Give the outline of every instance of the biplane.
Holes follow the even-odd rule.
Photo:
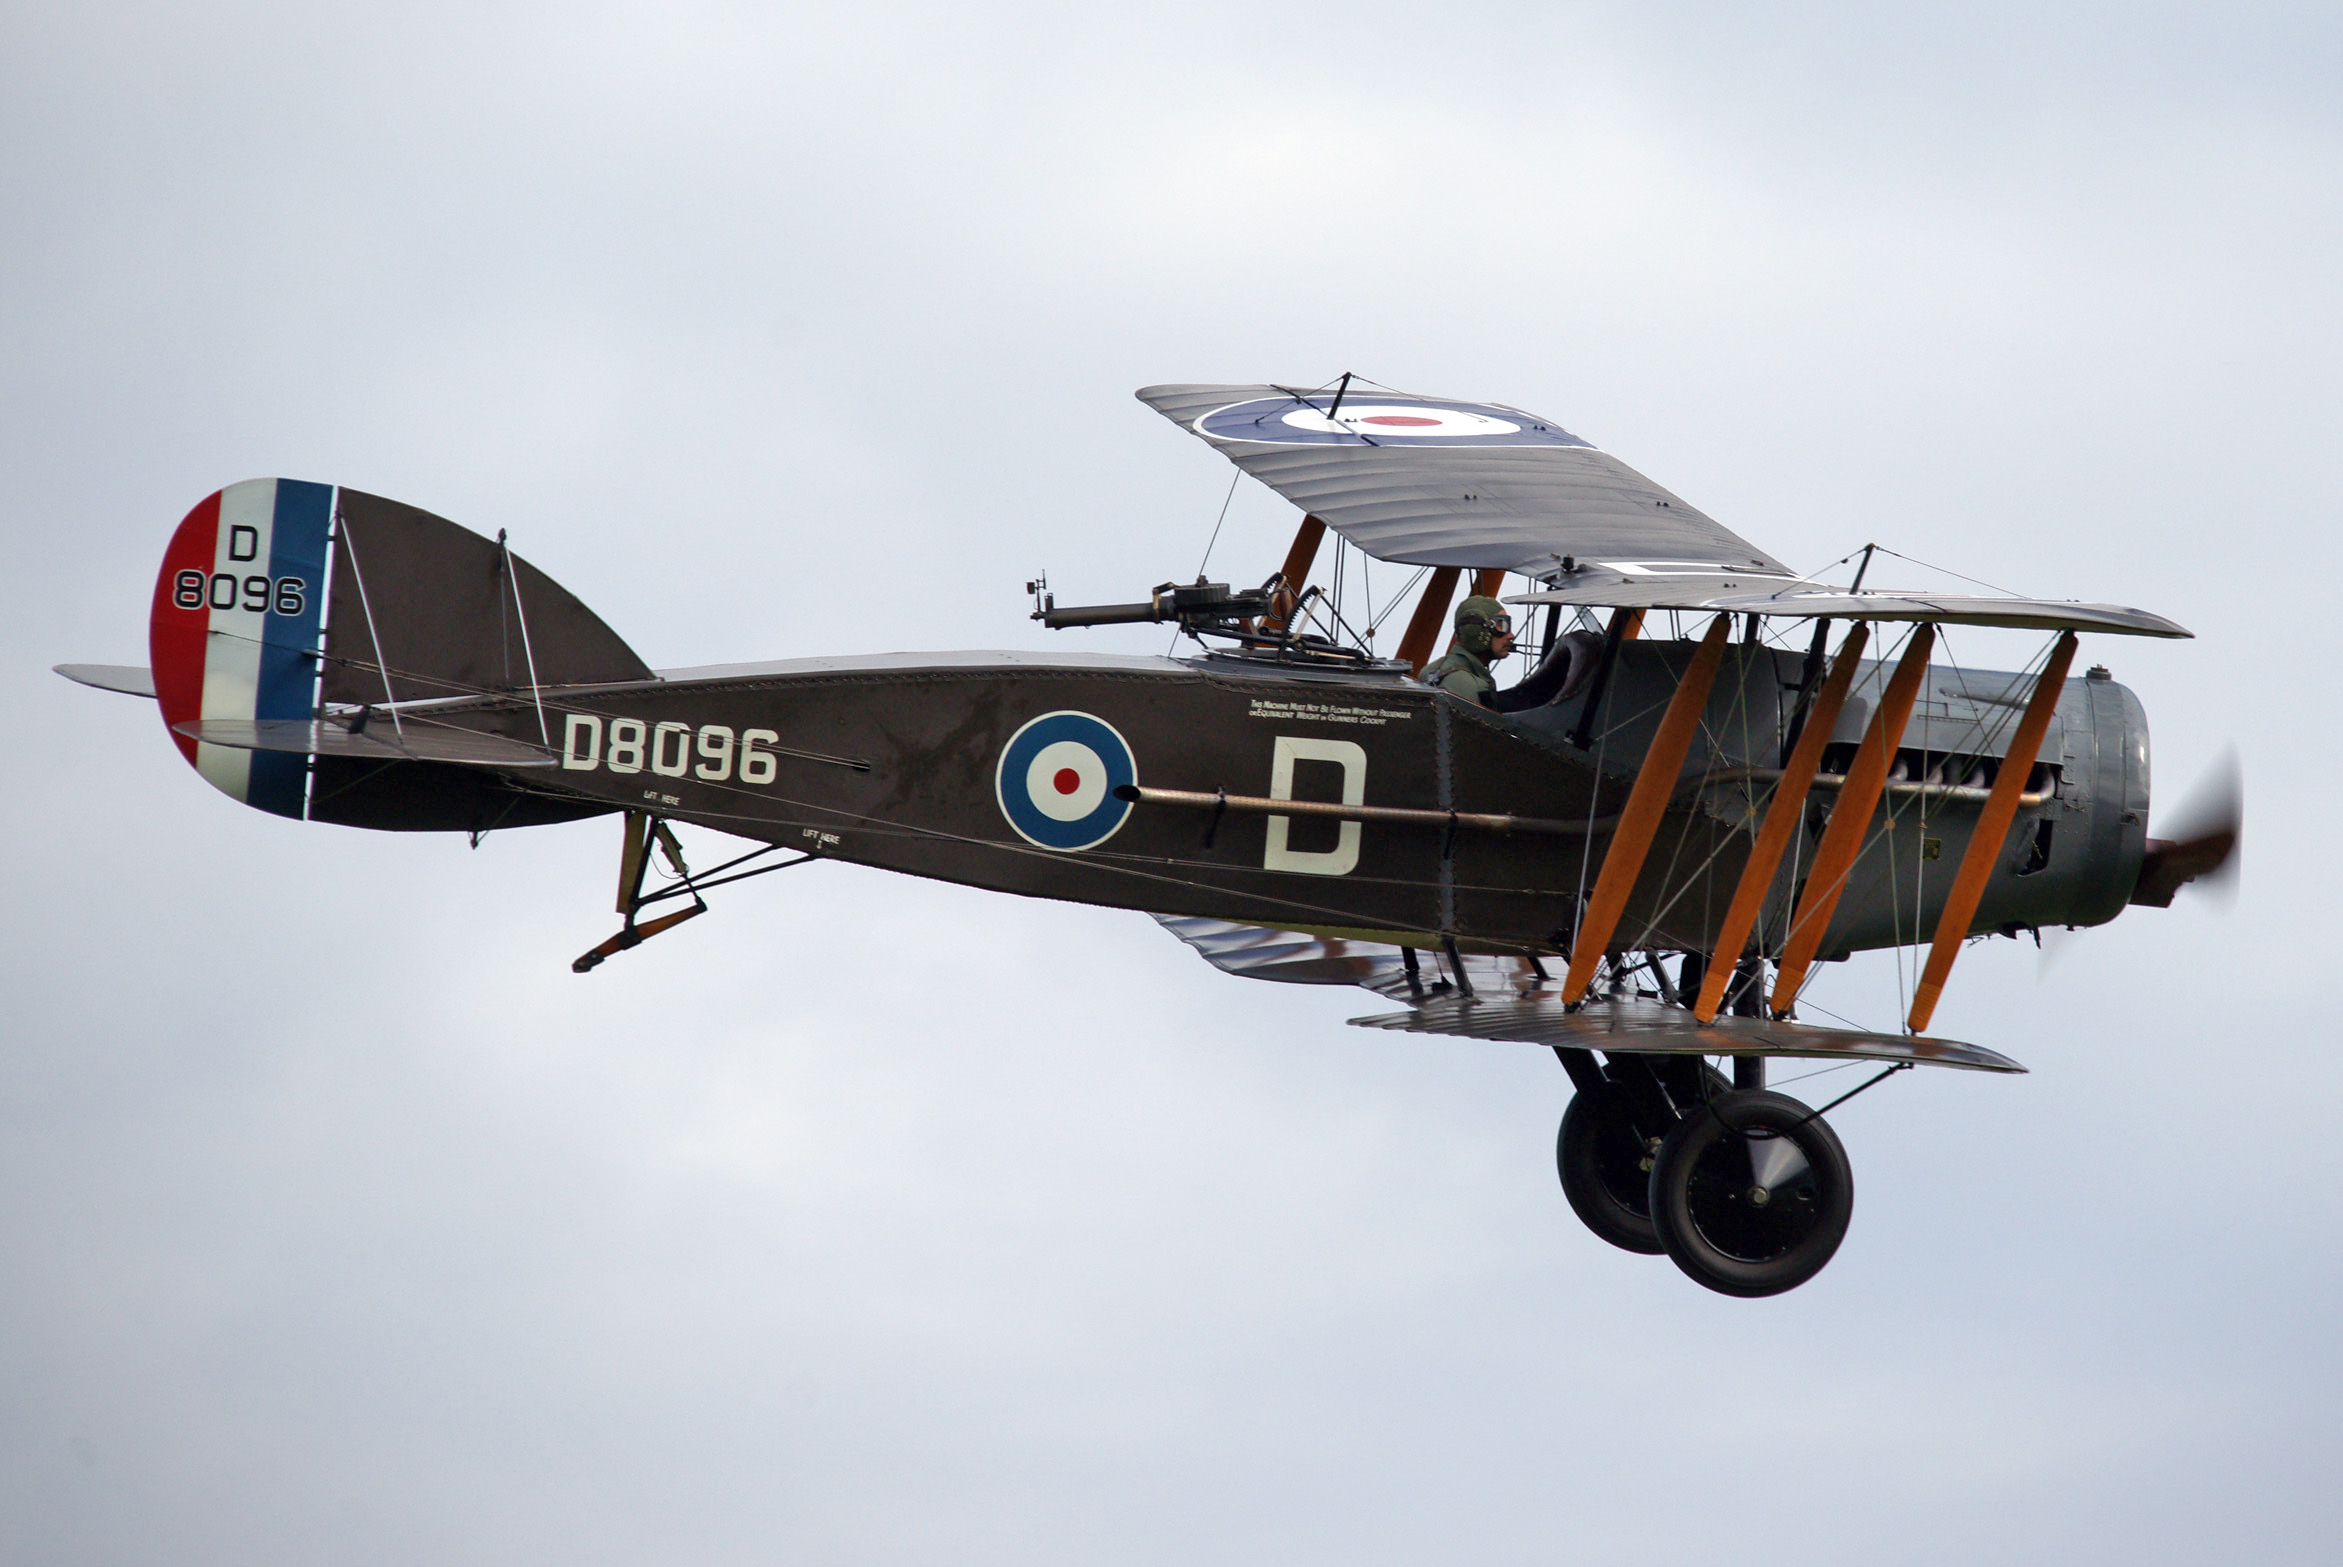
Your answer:
[[[1999,1052],[1926,1032],[1955,958],[1972,939],[2099,924],[2221,870],[2236,847],[2239,815],[2151,838],[2148,725],[2138,699],[2100,667],[2072,676],[2080,635],[2189,636],[2158,614],[2107,604],[1882,590],[1798,573],[1587,440],[1518,408],[1372,389],[1347,377],[1326,387],[1159,385],[1138,398],[1300,509],[1291,553],[1259,586],[1170,581],[1128,604],[1064,607],[1035,579],[1033,617],[1056,629],[1138,622],[1173,627],[1174,651],[1158,658],[1082,651],[907,653],[654,670],[593,612],[509,547],[408,505],[328,484],[269,478],[230,485],[195,506],[170,540],[152,598],[149,668],[60,666],[84,683],[153,697],[173,745],[219,791],[275,815],[375,829],[473,833],[618,814],[620,931],[574,961],[580,973],[703,912],[714,889],[811,860],[839,860],[1013,893],[1146,912],[1222,971],[1247,978],[1364,988],[1389,1005],[1358,1026],[1551,1047],[1574,1085],[1556,1148],[1566,1198],[1594,1234],[1734,1296],[1772,1295],[1811,1279],[1841,1244],[1853,1206],[1847,1154],[1821,1112],[1764,1086],[1775,1058],[1872,1067],[1861,1087],[1913,1066],[2020,1072]],[[1466,585],[1521,612],[1538,700],[1489,706],[1419,682]],[[1897,1026],[1867,1030],[1799,1015],[1817,968],[1865,949],[1926,948]],[[1417,572],[1412,613],[1389,655],[1375,652],[1373,603],[1340,592],[1344,555]],[[2013,673],[1934,660],[1945,626],[2037,631],[2040,655]],[[694,871],[675,827],[711,828],[755,846]]]

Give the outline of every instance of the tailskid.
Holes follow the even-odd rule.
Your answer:
[[[646,812],[625,812],[616,908],[624,922],[620,931],[572,961],[573,973],[588,973],[609,958],[708,911],[705,890],[806,863],[816,857],[810,854],[732,874],[736,868],[779,850],[779,845],[765,845],[695,876],[686,865],[681,846],[668,822]],[[677,879],[675,884],[646,894],[644,890],[654,845]],[[646,920],[638,917],[650,905],[689,896],[692,906]]]

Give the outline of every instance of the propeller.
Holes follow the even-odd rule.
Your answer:
[[[2180,887],[2193,883],[2226,899],[2234,896],[2242,831],[2242,773],[2234,748],[2225,751],[2162,825],[2170,837],[2149,837],[2141,871],[2129,901],[2138,906],[2169,907]]]

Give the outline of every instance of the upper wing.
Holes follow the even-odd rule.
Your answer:
[[[1791,1021],[1724,1016],[1702,1026],[1687,1009],[1644,996],[1564,1007],[1551,980],[1524,957],[1471,955],[1462,958],[1469,994],[1453,982],[1441,957],[1426,955],[1412,975],[1399,946],[1242,925],[1211,919],[1157,915],[1158,921],[1223,971],[1244,977],[1313,984],[1355,984],[1406,1005],[1406,1010],[1349,1020],[1357,1027],[1633,1053],[1774,1056],[1931,1064],[2007,1073],[2026,1070],[2012,1059],[1984,1047],[1934,1037],[1823,1028]]]
[[[2164,617],[2124,606],[2066,601],[1844,591],[1808,581],[1680,498],[1550,420],[1505,406],[1354,389],[1343,396],[1264,385],[1169,384],[1142,388],[1138,397],[1379,560],[1506,571],[1545,580],[1550,588],[1510,602],[1665,608],[1797,617],[1899,619],[2182,637],[2191,633]]]
[[[1561,579],[1557,587],[1507,597],[1506,603],[1617,606],[1776,616],[1968,624],[2039,630],[2072,630],[2187,639],[2194,634],[2167,618],[2141,609],[2096,602],[1870,590],[1850,591],[1799,581],[1757,593],[1703,574],[1652,573],[1625,581],[1582,573]]]
[[[1379,560],[1553,575],[1565,559],[1709,572],[1756,591],[1796,576],[1790,569],[1614,457],[1545,419],[1503,406],[1354,390],[1335,408],[1332,393],[1291,391],[1270,385],[1173,384],[1142,388],[1136,396]]]

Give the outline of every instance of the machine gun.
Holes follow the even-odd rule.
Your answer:
[[[1281,573],[1273,574],[1257,588],[1231,589],[1229,585],[1200,579],[1188,584],[1164,583],[1144,602],[1059,608],[1043,573],[1025,585],[1035,604],[1030,617],[1052,630],[1122,624],[1175,622],[1190,635],[1226,637],[1246,646],[1352,659],[1369,657],[1361,650],[1342,646],[1332,639],[1296,629],[1312,607],[1325,597],[1316,585],[1296,594]]]
[[[1032,617],[1050,629],[1174,621],[1190,631],[1219,630],[1238,635],[1240,625],[1271,613],[1273,595],[1281,583],[1274,575],[1260,588],[1231,591],[1229,585],[1199,579],[1191,584],[1164,583],[1155,588],[1147,602],[1058,608],[1043,573],[1025,585],[1034,598]]]

